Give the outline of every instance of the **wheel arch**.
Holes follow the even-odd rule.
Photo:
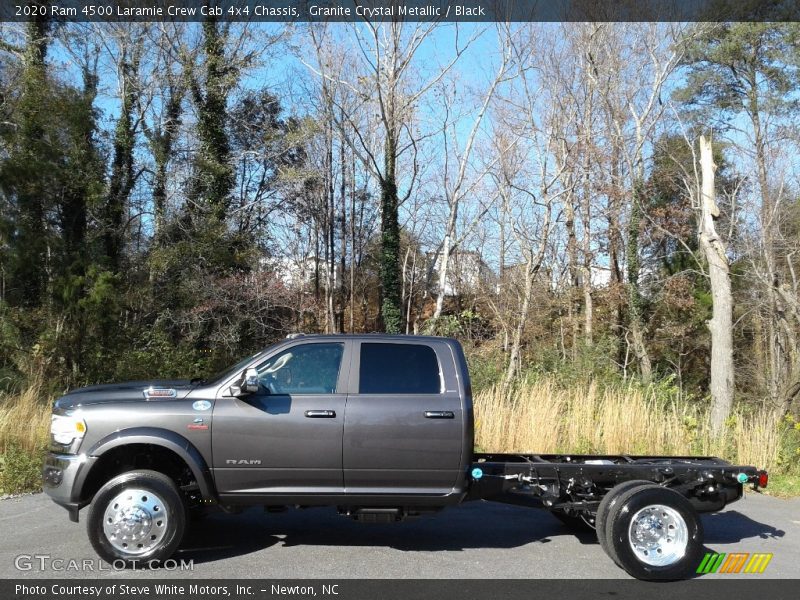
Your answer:
[[[97,442],[85,453],[94,459],[90,468],[82,471],[77,482],[75,494],[82,504],[90,500],[98,488],[98,474],[109,468],[109,461],[126,450],[141,449],[151,447],[162,453],[169,453],[161,456],[172,456],[189,470],[203,499],[211,500],[216,498],[216,492],[212,477],[206,461],[198,449],[187,439],[175,432],[161,428],[141,427],[122,430],[112,433]],[[159,470],[157,466],[154,470]]]

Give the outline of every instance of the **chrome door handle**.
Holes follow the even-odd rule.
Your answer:
[[[336,414],[334,410],[305,410],[305,416],[309,418],[335,418]]]
[[[436,419],[453,419],[455,414],[451,411],[424,411],[425,418]]]

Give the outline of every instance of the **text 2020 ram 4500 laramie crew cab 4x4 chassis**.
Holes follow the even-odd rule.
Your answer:
[[[135,382],[87,387],[70,392],[54,404],[50,448],[43,470],[44,490],[77,521],[80,508],[90,504],[87,523],[89,538],[100,557],[115,564],[144,565],[169,558],[180,545],[189,515],[212,503],[230,511],[246,505],[263,505],[275,511],[288,506],[335,505],[342,514],[367,522],[397,521],[475,499],[527,504],[549,510],[569,525],[593,527],[603,548],[616,563],[637,579],[683,578],[697,569],[704,544],[699,512],[716,511],[742,497],[744,484],[765,487],[768,474],[750,466],[734,466],[718,458],[700,457],[483,454],[474,452],[472,396],[466,361],[458,341],[434,337],[361,335],[357,336],[294,336],[248,358],[209,380]]]

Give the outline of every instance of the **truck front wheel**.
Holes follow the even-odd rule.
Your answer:
[[[660,487],[637,487],[623,494],[609,512],[606,528],[606,541],[608,554],[627,572],[638,579],[683,579],[695,572],[703,554],[703,531],[699,516],[687,499],[674,490]]]
[[[180,544],[185,530],[186,512],[183,500],[174,482],[164,474],[155,471],[138,470],[124,473],[108,481],[94,497],[87,520],[87,531],[93,547],[102,559],[113,565],[123,564],[129,568],[157,566],[172,555]]]

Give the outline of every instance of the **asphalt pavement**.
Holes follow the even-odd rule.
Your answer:
[[[254,507],[237,516],[217,512],[192,525],[176,558],[194,564],[191,574],[179,569],[119,571],[98,560],[85,534],[85,508],[79,525],[68,521],[67,513],[42,494],[0,500],[0,578],[252,578],[556,578],[629,578],[603,553],[592,531],[576,535],[545,511],[487,502],[472,502],[418,519],[394,524],[362,524],[336,514],[333,508],[296,509],[269,515]],[[800,578],[800,499],[786,500],[750,493],[722,512],[702,516],[707,550],[717,552],[767,552],[775,555],[761,578]]]

